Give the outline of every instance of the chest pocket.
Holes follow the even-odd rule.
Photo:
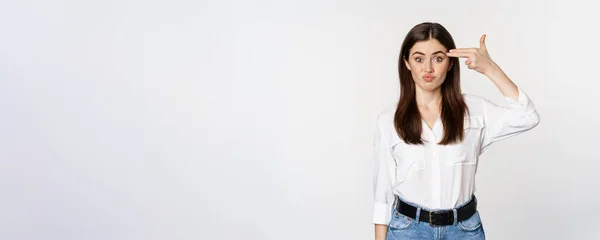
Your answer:
[[[462,142],[450,145],[440,146],[443,150],[443,153],[447,166],[476,165],[478,157],[481,140],[483,136],[483,130],[485,126],[484,124],[483,117],[479,116],[471,116],[465,118],[464,127],[464,138]]]
[[[391,152],[396,164],[395,174],[396,172],[396,182],[403,182],[410,174],[412,172],[416,170],[424,170],[425,168],[423,161],[425,157],[425,151],[423,147],[419,145],[411,145],[407,144],[398,137],[397,137],[392,140]]]

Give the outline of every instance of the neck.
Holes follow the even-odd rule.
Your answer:
[[[427,109],[436,109],[440,107],[441,106],[442,98],[441,89],[437,89],[433,91],[427,91],[417,88],[416,91],[416,98],[417,104],[419,107],[423,107]]]

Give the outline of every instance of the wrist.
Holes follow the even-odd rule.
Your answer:
[[[490,80],[495,81],[502,78],[505,75],[501,68],[496,64],[494,63],[492,63],[491,67],[483,74],[488,77]]]

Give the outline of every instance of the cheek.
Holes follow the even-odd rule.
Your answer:
[[[411,66],[411,74],[413,78],[413,80],[418,80],[419,78],[419,74],[421,71],[421,69],[419,67],[415,66]]]
[[[421,70],[420,66],[417,64],[413,63],[409,63],[409,65],[413,74],[416,73],[420,72]]]
[[[441,72],[445,72],[449,70],[449,62],[447,61],[440,63],[436,65],[436,71]]]

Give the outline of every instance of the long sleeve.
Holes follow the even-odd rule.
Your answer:
[[[373,218],[372,222],[375,224],[379,224],[388,225],[391,218],[391,214],[394,197],[392,190],[393,182],[393,178],[395,170],[395,162],[391,153],[389,145],[381,126],[380,120],[378,117],[377,125],[373,142],[374,148],[374,176],[373,181],[374,197]]]
[[[486,128],[481,148],[481,153],[490,145],[495,142],[514,136],[527,131],[533,128],[539,124],[540,118],[531,100],[521,88],[517,88],[519,92],[517,101],[508,97],[504,97],[508,104],[508,107],[501,107],[485,99],[483,104],[484,116],[486,124]]]

